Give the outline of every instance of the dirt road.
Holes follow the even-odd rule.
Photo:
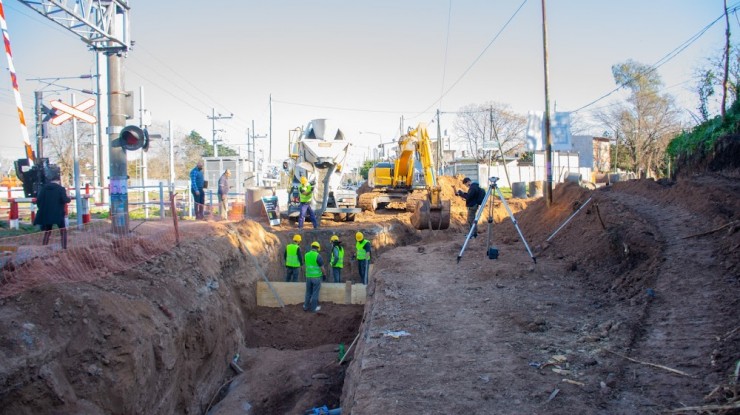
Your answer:
[[[737,181],[714,177],[681,184],[645,182],[623,184],[594,192],[594,206],[584,209],[550,246],[539,244],[565,216],[573,202],[583,203],[590,195],[575,189],[560,189],[560,202],[550,210],[533,204],[519,222],[540,248],[538,262],[534,266],[512,226],[499,225],[500,257],[496,262],[485,258],[485,240],[473,239],[460,264],[455,261],[465,235],[436,235],[414,245],[386,252],[379,261],[371,299],[367,308],[362,343],[348,372],[342,403],[353,414],[399,413],[500,413],[561,414],[584,413],[656,413],[685,406],[728,405],[731,375],[740,352],[738,256],[738,225],[708,235],[685,238],[736,219],[740,190]]]

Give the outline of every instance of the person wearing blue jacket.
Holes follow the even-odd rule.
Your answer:
[[[190,171],[191,191],[193,196],[195,207],[195,216],[196,220],[204,220],[204,214],[205,200],[204,187],[203,162],[201,159],[194,168]]]

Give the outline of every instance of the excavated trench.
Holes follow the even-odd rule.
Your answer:
[[[126,414],[141,413],[222,414],[302,414],[317,406],[337,407],[341,396],[347,359],[339,365],[341,349],[347,350],[358,334],[365,308],[361,305],[322,303],[320,313],[304,313],[301,304],[289,304],[283,308],[258,306],[256,296],[258,280],[284,281],[283,248],[295,232],[285,228],[269,234],[259,223],[248,221],[235,224],[192,224],[203,227],[203,237],[182,243],[178,248],[130,270],[89,283],[49,284],[0,301],[0,329],[3,353],[0,357],[0,414]],[[372,241],[376,257],[387,249],[419,241],[421,233],[396,220],[379,223],[352,223],[302,231],[305,246],[315,239],[327,247],[331,234],[338,234],[351,253],[355,231],[360,230]],[[356,265],[344,269],[343,281],[359,282]]]
[[[268,414],[302,414],[311,409],[325,406],[330,409],[339,407],[347,364],[351,359],[351,349],[358,338],[365,305],[336,304],[322,301],[320,313],[303,312],[302,304],[289,304],[282,308],[257,306],[251,309],[244,329],[245,341],[237,362],[230,367],[235,373],[241,370],[245,372],[225,381],[225,385],[218,391],[212,407],[206,409],[206,413],[226,415],[241,413]],[[337,234],[344,241],[351,241],[346,248],[348,253],[352,251],[355,231],[361,230],[372,241],[376,256],[393,247],[415,242],[420,238],[419,233],[400,222],[347,227],[346,225],[325,230],[309,230],[303,232],[304,246],[315,240],[327,249],[330,235]],[[342,275],[343,282],[350,281],[354,284],[360,284],[356,265],[349,259]],[[273,262],[270,266],[271,279],[282,280],[283,271],[282,262],[278,261],[278,266]],[[275,234],[283,244],[292,238],[294,231],[280,231]]]

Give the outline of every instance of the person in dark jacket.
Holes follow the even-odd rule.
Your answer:
[[[457,190],[456,195],[465,199],[468,212],[467,217],[467,221],[470,227],[474,229],[472,235],[476,239],[478,234],[477,224],[475,218],[481,202],[485,193],[480,187],[478,182],[475,182],[466,176],[463,180],[463,185],[468,186],[468,191],[464,192],[461,190]]]
[[[195,208],[195,214],[196,220],[201,220],[205,219],[204,214],[205,201],[204,186],[204,176],[202,171],[204,163],[201,159],[190,172],[191,190],[193,196]]]
[[[37,203],[38,211],[33,223],[40,226],[44,232],[43,239],[43,245],[48,245],[50,239],[52,227],[56,224],[60,231],[62,249],[67,249],[67,234],[65,225],[64,214],[65,205],[71,201],[64,188],[60,184],[58,172],[54,172],[51,176],[48,181],[39,191],[37,198]]]
[[[227,219],[228,203],[228,194],[230,190],[229,179],[230,175],[230,170],[226,169],[219,179],[218,184],[219,211],[221,219]]]

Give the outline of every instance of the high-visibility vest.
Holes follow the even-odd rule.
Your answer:
[[[311,202],[312,196],[312,190],[313,192],[312,185],[308,184],[304,186],[303,185],[299,187],[299,199],[301,203],[307,203]]]
[[[305,254],[306,274],[305,274],[306,278],[319,278],[322,276],[322,272],[321,268],[318,264],[317,259],[319,256],[319,252],[312,250]]]
[[[337,246],[337,260],[335,264],[332,264],[332,267],[337,268],[343,268],[344,248],[340,246]]]
[[[370,253],[365,250],[365,245],[370,241],[364,240],[361,241],[356,243],[356,252],[357,250],[356,258],[359,260],[365,260],[365,259],[369,260],[370,258]]]
[[[286,246],[286,267],[298,268],[300,266],[299,255],[298,257],[299,244],[291,243]]]

